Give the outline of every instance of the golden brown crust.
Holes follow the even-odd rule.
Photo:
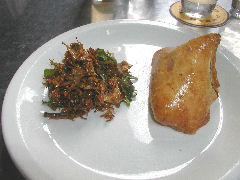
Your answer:
[[[158,50],[154,55],[152,61],[152,69],[150,91],[150,101],[155,120],[163,125],[169,126],[179,131],[189,134],[193,134],[198,129],[204,125],[209,121],[210,113],[210,105],[217,99],[219,83],[217,79],[217,73],[215,68],[216,52],[218,45],[220,42],[220,34],[209,34],[191,40],[186,43],[175,48],[169,47]]]

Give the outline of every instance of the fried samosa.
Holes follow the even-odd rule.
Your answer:
[[[217,72],[215,68],[216,54],[217,48],[220,42],[221,36],[215,33],[205,35],[191,40],[177,47],[168,47],[158,50],[154,55],[152,61],[152,66],[150,88],[150,101],[151,107],[155,120],[162,125],[169,126],[178,131],[188,134],[194,134],[198,129],[206,124],[210,118],[210,106],[218,97],[218,91],[219,83],[217,79]]]

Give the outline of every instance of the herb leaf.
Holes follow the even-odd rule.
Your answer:
[[[54,75],[55,70],[53,69],[45,69],[44,72],[44,78],[46,78],[51,75]]]
[[[130,103],[132,100],[136,95],[135,89],[133,85],[129,84],[123,84],[122,83],[121,88],[124,94],[124,100],[129,107]]]
[[[117,63],[117,62],[115,58],[114,58],[109,54],[104,51],[104,49],[98,49],[100,48],[96,49],[97,57],[102,60],[103,60],[103,63],[106,64],[111,64],[109,63],[114,62],[116,65]]]
[[[138,78],[131,75],[124,75],[121,79],[122,82],[128,82],[132,80],[138,80]]]

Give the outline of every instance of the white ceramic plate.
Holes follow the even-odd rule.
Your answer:
[[[240,157],[240,98],[239,94],[240,84],[240,64],[238,59],[221,47],[219,47],[217,55],[217,68],[220,85],[220,96],[211,107],[211,118],[209,123],[203,127],[194,135],[187,135],[162,126],[154,122],[149,111],[148,102],[148,91],[151,66],[151,59],[154,52],[162,47],[179,45],[198,35],[191,31],[166,24],[148,21],[118,20],[86,25],[67,32],[49,41],[33,53],[23,64],[16,73],[10,84],[5,97],[2,113],[2,122],[4,137],[7,147],[14,161],[23,174],[30,179],[54,179],[58,180],[75,179],[109,179],[113,178],[130,179],[149,179],[153,178],[174,179],[204,179],[235,178],[240,177],[239,161]],[[76,41],[75,37],[78,37],[79,41],[83,43],[85,48],[103,48],[114,53],[118,60],[126,60],[133,65],[131,72],[140,79],[135,84],[138,94],[129,108],[124,103],[115,112],[116,118],[108,123],[103,119],[99,117],[99,113],[89,113],[88,120],[76,119],[74,122],[70,120],[49,120],[43,117],[42,111],[48,111],[48,107],[42,105],[41,101],[44,95],[44,90],[42,83],[44,69],[50,67],[49,58],[59,62],[64,57],[65,47],[60,43],[63,41],[68,44]]]

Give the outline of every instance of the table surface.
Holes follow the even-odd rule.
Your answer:
[[[56,36],[71,29],[87,24],[110,19],[145,19],[164,22],[182,27],[190,28],[195,31],[201,34],[205,34],[211,32],[217,32],[222,34],[222,40],[221,44],[240,59],[240,20],[236,19],[230,17],[229,21],[223,26],[215,28],[198,28],[185,25],[179,22],[172,17],[169,12],[169,7],[177,0],[115,0],[118,2],[114,5],[94,5],[92,0],[61,0],[55,1],[43,0],[39,1],[21,0],[0,0],[0,32],[1,36],[0,55],[1,60],[0,71],[0,94],[1,108],[6,89],[14,74],[26,58],[39,47]],[[14,165],[6,149],[0,127],[0,179],[24,179],[24,178]],[[229,12],[231,8],[231,0],[219,0],[217,5],[219,5]]]

